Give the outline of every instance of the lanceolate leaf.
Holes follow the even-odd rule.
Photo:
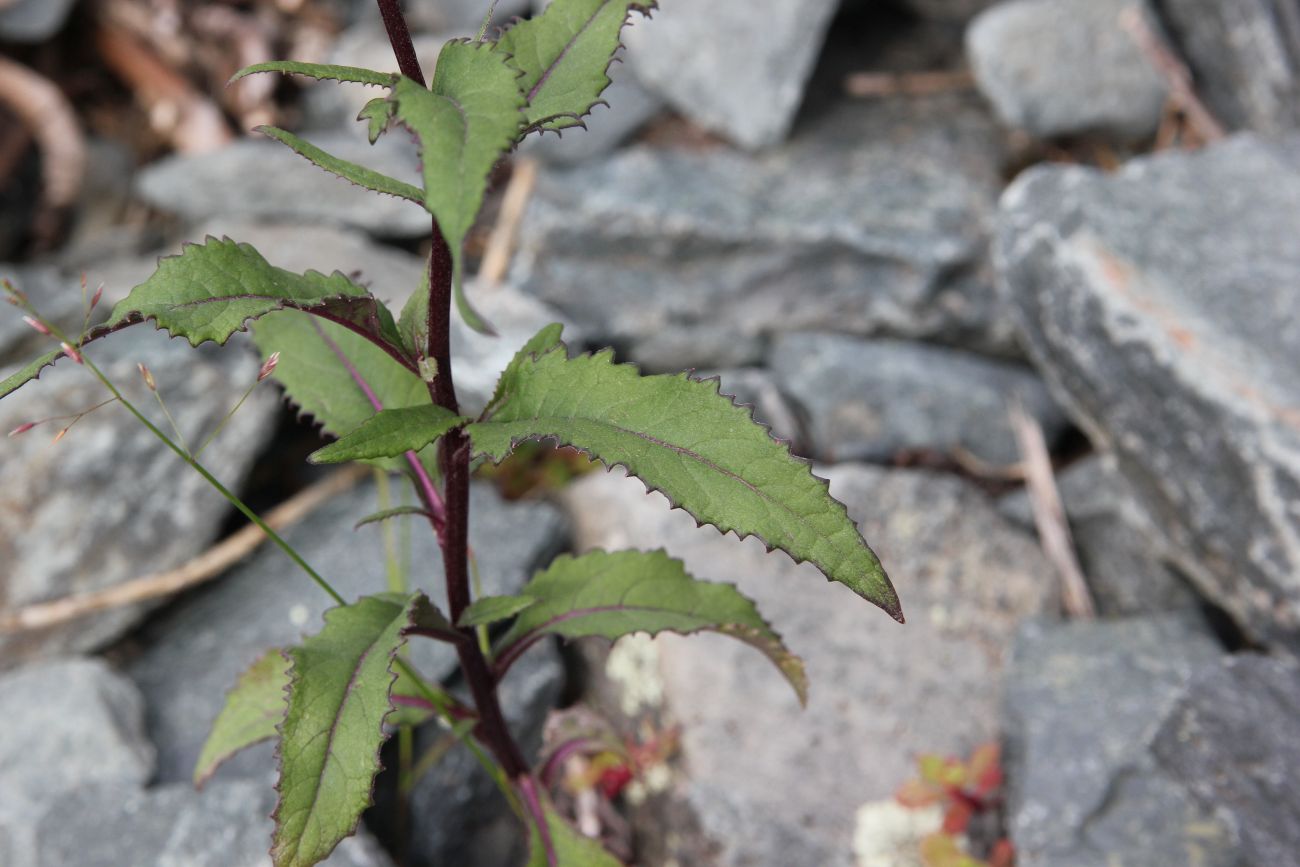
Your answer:
[[[491,400],[485,410],[485,415],[490,415],[495,406],[508,394],[514,391],[517,385],[518,369],[525,361],[540,355],[560,345],[563,326],[559,323],[553,323],[546,326],[527,342],[509,363],[501,375]]]
[[[379,137],[387,128],[393,117],[394,107],[390,100],[385,97],[379,97],[368,101],[357,116],[357,121],[366,120],[368,125],[368,138],[371,145],[375,144]]]
[[[55,349],[39,357],[18,370],[0,382],[0,399],[4,398],[22,386],[31,381],[38,378],[45,368],[54,364],[65,352],[61,349]]]
[[[386,409],[420,405],[429,403],[428,386],[416,375],[366,339],[339,326],[293,311],[271,313],[258,321],[253,329],[253,338],[264,357],[278,351],[281,355],[274,376],[285,389],[289,399],[319,424],[325,433],[341,436],[358,428],[376,413],[371,395]],[[397,469],[404,463],[399,459],[378,461],[381,466]],[[430,467],[433,463],[431,454],[425,464]]]
[[[360,520],[354,525],[354,529],[359,529],[364,526],[385,521],[396,517],[413,516],[428,517],[430,513],[421,508],[413,506],[402,506],[379,511],[366,516]]]
[[[354,832],[362,811],[371,803],[373,778],[379,769],[379,749],[384,738],[383,722],[390,709],[389,693],[396,676],[391,666],[396,653],[404,641],[403,630],[409,626],[416,601],[385,593],[327,611],[323,630],[288,653],[292,661],[287,715],[281,727],[279,801],[276,808],[272,855],[276,867],[309,867],[325,859],[340,840]]]
[[[420,145],[425,187],[425,205],[435,217],[453,255],[455,292],[459,309],[468,324],[480,331],[492,332],[490,326],[470,308],[462,287],[463,243],[481,207],[488,179],[495,164],[516,142],[523,120],[523,97],[516,84],[517,71],[508,65],[502,53],[493,50],[492,44],[453,40],[443,47],[429,90],[409,78],[400,78],[391,92],[397,118],[415,133]]]
[[[521,595],[517,596],[487,596],[474,601],[463,613],[458,624],[463,627],[472,627],[488,625],[507,619],[536,604],[538,600],[528,596]]]
[[[356,67],[289,61],[272,61],[255,64],[241,69],[230,79],[231,83],[254,73],[273,72],[301,75],[319,80],[332,80],[386,87],[391,86],[396,78],[396,74]]]
[[[209,340],[223,344],[235,331],[244,329],[248,321],[281,309],[305,310],[385,342],[393,354],[404,355],[392,315],[362,287],[337,272],[327,276],[314,271],[298,274],[270,265],[251,245],[209,237],[203,245],[187,245],[179,255],[162,259],[155,273],[112,310],[109,328],[151,319],[173,335],[186,337],[193,346]]]
[[[371,460],[396,457],[410,451],[419,451],[450,430],[468,420],[441,407],[427,403],[423,405],[383,410],[337,441],[313,453],[308,459],[313,463],[338,463],[355,460]]]
[[[289,662],[279,649],[273,649],[260,658],[242,674],[227,696],[226,703],[216,719],[195,768],[193,778],[195,785],[200,786],[207,781],[222,763],[244,748],[277,737],[277,728],[284,718],[287,705],[285,691],[289,683]]]
[[[516,24],[504,33],[497,46],[510,56],[510,63],[523,72],[519,84],[527,98],[526,116],[529,128],[557,130],[581,124],[610,83],[607,69],[619,45],[620,33],[632,10],[647,14],[656,6],[652,0],[554,0],[542,14]]]
[[[899,601],[884,571],[843,506],[829,496],[826,484],[753,421],[749,412],[719,394],[717,381],[695,381],[683,374],[642,377],[634,366],[614,364],[610,351],[569,360],[562,345],[538,357],[520,357],[506,395],[482,421],[466,427],[476,453],[500,462],[521,440],[550,438],[583,450],[609,465],[621,465],[702,522],[744,536],[755,535],[799,561],[813,562],[829,579],[843,583],[901,621]]]
[[[271,138],[282,143],[322,169],[366,189],[423,204],[424,197],[422,191],[416,187],[373,170],[335,157],[316,146],[285,130],[270,126],[260,126],[256,129]]]
[[[730,585],[697,580],[687,573],[682,563],[663,552],[624,551],[613,553],[595,551],[579,557],[561,556],[528,583],[517,598],[536,601],[524,608],[502,640],[498,659],[503,668],[534,642],[547,634],[571,638],[598,636],[612,640],[636,632],[658,633],[665,630],[685,634],[704,631],[718,632],[749,643],[769,657],[791,684],[802,702],[806,701],[807,681],[802,661],[787,650],[780,637],[759,614],[753,603]]]
[[[533,796],[533,802],[542,814],[543,828],[536,818],[530,818],[529,825],[530,846],[527,867],[623,867],[622,863],[611,855],[599,842],[580,833],[559,814],[544,793],[538,792]],[[524,783],[537,789],[530,779]]]

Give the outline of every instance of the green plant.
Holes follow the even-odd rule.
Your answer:
[[[0,383],[3,398],[65,356],[86,367],[162,441],[260,527],[336,602],[320,632],[292,648],[272,650],[241,677],[214,727],[194,776],[199,784],[237,749],[277,738],[280,772],[272,854],[276,867],[303,867],[322,861],[355,826],[368,804],[386,730],[438,718],[480,758],[529,830],[531,865],[604,865],[618,862],[563,821],[506,727],[496,688],[526,648],[548,636],[616,638],[631,633],[719,631],[748,643],[769,657],[803,700],[807,689],[802,665],[747,599],[731,586],[698,580],[665,553],[630,551],[559,557],[514,596],[471,599],[467,534],[469,477],[473,461],[501,462],[523,443],[550,439],[610,465],[621,465],[703,523],[742,536],[756,535],[903,620],[897,597],[877,559],[825,484],[710,382],[679,375],[645,376],[604,352],[570,358],[557,325],[545,328],[525,345],[506,368],[486,409],[472,417],[461,414],[452,375],[449,341],[451,300],[469,325],[490,332],[463,291],[463,242],[479,211],[491,170],[524,136],[579,125],[609,82],[606,71],[631,12],[650,13],[651,0],[555,0],[543,14],[514,25],[493,42],[484,37],[447,42],[427,85],[396,0],[378,0],[401,74],[294,62],[259,63],[235,75],[274,72],[365,84],[388,90],[361,111],[372,142],[396,125],[410,131],[422,156],[422,189],[332,156],[285,130],[261,129],[320,167],[374,192],[405,198],[430,212],[432,247],[426,281],[398,316],[343,274],[294,273],[272,266],[247,244],[212,237],[166,260],[98,325],[72,338],[42,319],[13,286],[10,298],[61,345]],[[420,504],[371,517],[417,514],[429,522],[444,552],[445,612],[422,592],[386,592],[348,602],[179,443],[151,423],[91,361],[87,344],[146,320],[192,344],[224,343],[254,319],[253,339],[291,399],[338,439],[311,456],[318,463],[361,461],[409,476]],[[454,645],[473,704],[462,703],[418,674],[400,651],[412,636]]]

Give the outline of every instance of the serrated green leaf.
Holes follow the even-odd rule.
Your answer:
[[[241,750],[277,736],[277,727],[285,717],[287,699],[285,691],[289,684],[289,661],[279,649],[272,649],[262,656],[241,675],[227,696],[225,705],[216,718],[194,769],[193,778],[195,786],[202,786],[225,761]]]
[[[527,99],[526,115],[528,128],[556,130],[579,125],[611,82],[607,74],[609,64],[620,43],[620,33],[633,10],[646,14],[657,5],[650,0],[554,0],[542,14],[517,23],[504,33],[498,43],[498,48],[510,56],[510,63],[522,72],[519,84]]]
[[[401,506],[376,512],[366,516],[356,522],[353,529],[359,529],[364,526],[403,516],[413,516],[428,517],[429,512],[419,507],[411,506]]]
[[[281,727],[279,801],[273,815],[275,822],[272,855],[276,867],[309,867],[325,859],[341,839],[353,833],[362,812],[371,802],[373,779],[379,768],[379,749],[384,739],[384,721],[390,711],[390,691],[396,676],[392,667],[419,596],[407,599],[391,594],[367,597],[326,612],[324,629],[287,653],[292,660],[288,708]]]
[[[390,87],[398,75],[394,73],[379,71],[356,67],[291,61],[271,61],[251,65],[240,70],[233,75],[228,83],[232,83],[251,74],[271,72],[300,75],[319,80],[331,80],[377,86]]]
[[[830,497],[826,484],[751,419],[750,411],[719,395],[717,381],[699,381],[680,375],[641,376],[634,366],[614,363],[610,351],[568,359],[562,345],[539,357],[520,359],[511,388],[485,420],[466,427],[476,453],[499,462],[522,440],[550,438],[586,451],[608,465],[623,465],[653,490],[660,490],[699,521],[742,536],[755,535],[799,561],[813,562],[829,580],[839,581],[901,621],[902,615],[897,596],[879,562],[840,503]]]
[[[381,134],[385,131],[392,120],[394,112],[394,105],[385,97],[380,97],[371,100],[361,109],[357,117],[358,121],[366,121],[368,125],[368,138],[371,145],[375,144]]]
[[[492,397],[484,411],[484,417],[488,416],[499,401],[513,389],[519,366],[526,360],[543,354],[561,344],[563,324],[552,323],[544,327],[519,350],[509,363],[500,376]]]
[[[252,246],[210,236],[203,245],[187,244],[179,255],[162,258],[155,273],[116,305],[110,317],[110,329],[149,319],[175,336],[184,336],[194,347],[208,340],[223,344],[236,331],[245,329],[247,322],[277,310],[292,309],[309,312],[369,335],[400,352],[401,340],[391,313],[359,285],[337,272],[327,276],[315,271],[298,274],[270,265]]]
[[[529,827],[530,846],[527,867],[623,867],[622,863],[611,854],[597,841],[582,834],[568,823],[557,811],[547,796],[540,792],[534,797],[542,812],[545,824],[544,829],[538,827],[538,821],[530,816]],[[527,780],[526,785],[533,786],[532,780]]]
[[[521,613],[501,640],[498,657],[504,667],[544,635],[557,635],[568,639],[597,636],[613,640],[639,631],[653,635],[665,631],[687,634],[703,631],[717,632],[748,643],[768,657],[792,685],[802,704],[806,702],[807,680],[802,661],[787,650],[780,637],[760,615],[753,603],[732,585],[697,580],[686,571],[683,563],[662,552],[625,551],[615,552],[594,551],[576,558],[566,555],[558,556],[547,569],[534,576],[515,598],[535,602],[521,609]]]
[[[0,382],[0,400],[32,380],[37,379],[46,367],[53,365],[65,352],[61,349],[55,349],[39,357],[21,368]]]
[[[338,437],[358,428],[376,413],[371,395],[387,410],[429,403],[428,386],[415,374],[365,338],[333,323],[321,321],[294,311],[283,311],[266,315],[254,325],[252,337],[264,357],[278,351],[281,355],[273,376],[284,388],[290,400],[319,424],[325,433]],[[399,471],[405,464],[401,458],[376,461],[382,467]],[[421,454],[425,466],[434,471],[433,448]]]
[[[290,132],[273,126],[264,125],[255,128],[269,137],[281,143],[322,169],[361,187],[378,193],[390,195],[423,204],[424,196],[419,188],[360,165],[336,157]]]
[[[537,603],[535,598],[520,596],[487,596],[474,601],[462,614],[458,624],[463,627],[486,626],[512,617]]]
[[[409,451],[418,452],[444,434],[468,420],[442,407],[427,403],[423,405],[382,410],[353,431],[310,455],[308,459],[311,463],[328,464],[357,460],[372,460],[397,457]]]
[[[523,120],[523,97],[515,83],[517,72],[491,44],[453,40],[442,48],[429,90],[408,78],[399,79],[392,92],[396,118],[414,132],[419,142],[424,178],[425,207],[435,216],[452,253],[454,290],[460,315],[474,329],[493,334],[491,326],[470,306],[463,289],[463,244],[481,208],[489,176],[496,163],[516,142]]]

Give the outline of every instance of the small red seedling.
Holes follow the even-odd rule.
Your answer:
[[[998,743],[986,743],[976,748],[967,761],[930,754],[918,757],[919,777],[908,781],[896,793],[896,800],[905,807],[916,809],[937,805],[946,807],[941,829],[925,838],[921,845],[921,856],[927,867],[1010,867],[1014,862],[1014,848],[1008,840],[999,840],[991,849],[988,860],[980,860],[966,853],[956,837],[966,832],[974,816],[995,810],[1000,805],[1000,790],[1003,780]]]

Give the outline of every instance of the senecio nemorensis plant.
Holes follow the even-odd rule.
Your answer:
[[[878,560],[826,485],[710,381],[679,375],[643,376],[607,351],[570,358],[557,324],[543,329],[508,363],[486,408],[473,418],[460,413],[448,350],[451,301],[471,327],[491,332],[462,291],[463,243],[480,209],[492,169],[527,135],[579,126],[609,83],[607,69],[631,13],[649,14],[650,0],[554,0],[542,14],[509,27],[494,41],[479,37],[448,41],[427,84],[396,0],[377,0],[401,73],[293,62],[259,63],[236,74],[283,73],[373,86],[387,92],[361,110],[372,142],[396,125],[408,130],[421,153],[423,189],[334,157],[281,128],[260,129],[319,167],[374,192],[407,199],[433,216],[427,279],[397,317],[365,289],[342,274],[294,273],[272,266],[251,245],[212,237],[160,262],[156,272],[113,309],[105,323],[70,336],[40,317],[20,290],[8,285],[9,297],[58,346],[0,384],[3,398],[64,356],[89,369],[141,422],[270,536],[335,602],[319,632],[292,648],[271,650],[235,683],[194,772],[200,784],[230,755],[261,740],[278,739],[279,782],[271,852],[276,867],[307,867],[325,859],[370,805],[381,745],[392,728],[438,718],[478,756],[529,831],[529,867],[617,865],[617,860],[562,819],[505,725],[497,688],[526,648],[548,636],[617,638],[632,633],[717,631],[746,642],[770,658],[803,701],[807,686],[803,667],[753,605],[732,586],[699,580],[663,551],[601,552],[559,557],[514,596],[471,598],[467,536],[470,472],[476,461],[501,462],[523,441],[550,439],[625,469],[706,525],[762,539],[903,620],[897,597]],[[338,439],[310,456],[314,463],[366,462],[410,477],[419,506],[395,511],[427,518],[444,552],[445,610],[423,592],[380,592],[349,603],[188,451],[149,421],[95,365],[86,348],[92,341],[149,320],[192,344],[223,343],[252,322],[253,338],[291,400]],[[453,644],[473,704],[462,702],[414,670],[401,650],[412,638]]]

